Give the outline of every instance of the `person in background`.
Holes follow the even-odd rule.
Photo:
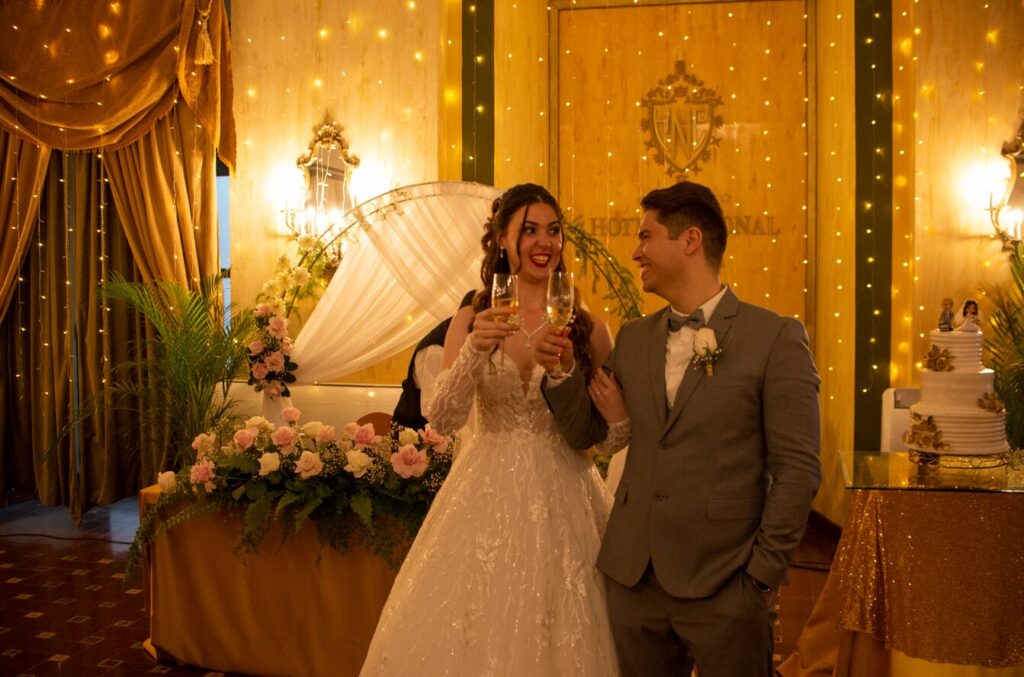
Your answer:
[[[445,338],[453,317],[449,317],[439,323],[424,336],[416,346],[408,366],[407,375],[402,384],[402,393],[392,415],[393,425],[419,430],[423,430],[428,421],[424,415],[433,399],[436,382],[443,366],[443,350]],[[459,310],[472,304],[476,291],[471,290],[463,296],[459,306]]]

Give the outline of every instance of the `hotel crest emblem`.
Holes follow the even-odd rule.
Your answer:
[[[679,178],[700,172],[700,163],[709,160],[712,147],[720,144],[720,138],[714,133],[723,126],[723,118],[716,112],[723,103],[721,97],[712,89],[705,86],[703,81],[687,71],[685,62],[679,60],[675,65],[674,72],[664,79],[642,99],[641,105],[646,114],[641,124],[647,148],[654,152],[654,161],[664,166],[670,177]]]

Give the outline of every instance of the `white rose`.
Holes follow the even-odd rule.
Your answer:
[[[266,419],[261,416],[253,416],[245,421],[244,427],[258,430],[264,427],[270,423]]]
[[[279,469],[281,461],[279,454],[267,452],[268,453],[263,453],[259,460],[260,465],[259,476],[265,476]]]
[[[404,428],[400,431],[398,439],[399,446],[412,445],[417,445],[420,441],[419,435],[415,430],[408,428]]]
[[[172,471],[167,471],[158,474],[157,481],[161,491],[166,494],[173,493],[176,486],[176,474]]]
[[[707,327],[702,327],[696,331],[694,339],[693,351],[698,355],[703,356],[713,353],[718,347],[716,335],[714,331]]]
[[[319,421],[312,421],[303,425],[301,429],[302,433],[307,437],[311,438],[315,438],[322,428],[324,424]]]
[[[351,473],[356,477],[362,477],[372,465],[373,461],[371,457],[359,450],[345,451],[348,463],[343,469]]]

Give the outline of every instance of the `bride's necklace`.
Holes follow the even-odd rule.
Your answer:
[[[543,328],[548,324],[549,321],[546,317],[534,330],[530,331],[526,330],[525,322],[520,322],[520,329],[526,337],[525,344],[526,348],[532,348],[532,338]]]

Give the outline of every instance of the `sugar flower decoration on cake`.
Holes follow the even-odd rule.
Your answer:
[[[936,372],[950,372],[956,370],[952,363],[956,358],[946,349],[941,350],[933,344],[925,359],[925,367],[931,371]]]
[[[692,365],[695,370],[702,371],[709,377],[713,376],[713,365],[720,359],[722,352],[722,348],[718,343],[716,333],[710,327],[702,327],[696,331],[694,339]]]
[[[993,393],[985,392],[978,400],[979,407],[987,411],[994,413],[1002,413],[1006,411],[1004,403]]]
[[[903,439],[904,444],[910,447],[923,450],[938,451],[947,451],[951,448],[948,443],[942,441],[942,432],[934,423],[931,416],[923,416],[911,411],[912,424],[911,429],[904,434]]]

